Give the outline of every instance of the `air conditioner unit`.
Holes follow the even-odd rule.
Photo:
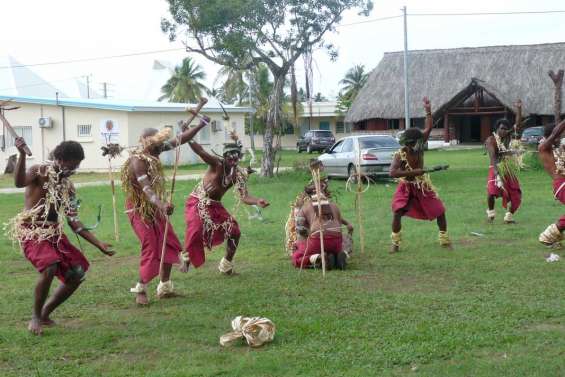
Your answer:
[[[38,120],[38,124],[40,128],[52,128],[53,125],[52,120],[50,117],[40,117]]]

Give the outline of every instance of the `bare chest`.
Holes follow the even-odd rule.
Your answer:
[[[213,171],[206,174],[203,180],[203,187],[209,197],[215,200],[220,200],[224,195],[228,191],[232,188],[235,182],[235,176],[216,171]]]
[[[404,168],[408,168],[409,167],[413,169],[422,168],[423,166],[423,154],[421,153],[406,153],[406,159],[407,160],[403,161],[404,167]]]

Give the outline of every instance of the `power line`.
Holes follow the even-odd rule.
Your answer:
[[[550,10],[546,11],[522,11],[500,12],[481,12],[459,13],[408,13],[408,16],[476,16],[499,15],[516,15],[539,14],[552,14],[565,13],[565,10]]]
[[[549,10],[547,11],[522,11],[500,12],[471,12],[449,13],[408,13],[407,16],[418,16],[422,17],[431,16],[480,16],[503,15],[523,15],[556,14],[560,14],[565,13],[565,10]],[[391,16],[371,19],[354,22],[346,24],[340,24],[335,27],[351,26],[360,24],[377,22],[399,18],[404,17],[401,15],[397,15],[395,16]]]
[[[54,80],[48,82],[44,81],[31,84],[27,84],[13,87],[4,88],[0,88],[0,91],[13,90],[15,90],[28,87],[43,86],[52,86],[51,83],[55,82],[59,82],[72,80],[76,80],[82,77],[78,76],[75,76],[77,77],[69,77],[64,79],[60,79]]]
[[[58,61],[48,62],[29,64],[25,64],[5,66],[0,66],[0,69],[19,68],[38,66],[54,65],[74,63],[93,61],[111,59],[128,57],[146,55],[168,52],[179,51],[186,51],[185,48],[173,48],[171,49],[167,49],[148,51],[133,53],[107,56],[99,57],[85,58],[64,60]]]
[[[4,66],[0,66],[0,69],[19,68],[39,66],[55,65],[76,63],[112,59],[148,55],[160,53],[179,51],[186,51],[186,48],[173,48],[169,49],[164,49],[116,55],[105,56],[99,57],[83,58],[46,62],[30,64],[24,64]],[[565,10],[550,10],[546,11],[524,11],[502,12],[480,12],[458,13],[409,13],[408,16],[418,16],[422,17],[431,16],[478,16],[501,15],[512,15],[559,14],[565,13]],[[336,28],[383,21],[404,17],[401,15],[396,15],[394,16],[389,16],[336,25]]]
[[[346,24],[340,24],[335,27],[338,27],[351,26],[360,24],[376,22],[393,19],[399,18],[404,16],[400,15],[397,15],[395,16],[391,16],[378,18],[360,21]]]

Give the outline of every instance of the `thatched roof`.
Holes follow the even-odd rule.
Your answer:
[[[409,93],[411,117],[423,117],[422,97],[428,96],[435,111],[443,107],[458,94],[465,91],[473,81],[510,108],[518,98],[523,101],[524,114],[553,114],[553,101],[554,85],[548,75],[549,70],[565,69],[565,43],[535,45],[505,46],[435,50],[419,50],[409,52]],[[395,119],[404,117],[403,52],[386,53],[378,66],[372,71],[366,84],[359,93],[346,116],[346,122],[357,122],[374,118]]]

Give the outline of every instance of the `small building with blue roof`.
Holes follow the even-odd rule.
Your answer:
[[[86,157],[79,168],[84,171],[102,171],[108,169],[108,161],[102,157],[100,148],[108,142],[117,143],[126,147],[137,146],[142,129],[172,127],[173,133],[178,132],[178,122],[189,117],[187,108],[195,108],[195,104],[109,99],[55,98],[27,96],[0,96],[0,103],[5,102],[3,108],[19,107],[16,109],[3,111],[5,117],[19,135],[24,137],[33,154],[28,164],[40,163],[48,159],[50,152],[63,140],[75,140],[82,144]],[[216,100],[210,99],[201,112],[211,118],[211,126],[200,131],[195,140],[211,151],[221,153],[222,144],[229,140],[229,131],[233,128],[243,140],[245,115],[253,111],[252,108],[223,105],[230,118],[225,121],[222,108]],[[14,140],[3,125],[0,129],[0,167],[3,171],[10,155],[17,153],[14,144]],[[199,162],[198,158],[185,144],[181,150],[181,164],[191,164]],[[174,162],[174,151],[162,153],[162,162],[168,166]],[[120,157],[111,162],[118,169],[128,156],[125,150]]]

